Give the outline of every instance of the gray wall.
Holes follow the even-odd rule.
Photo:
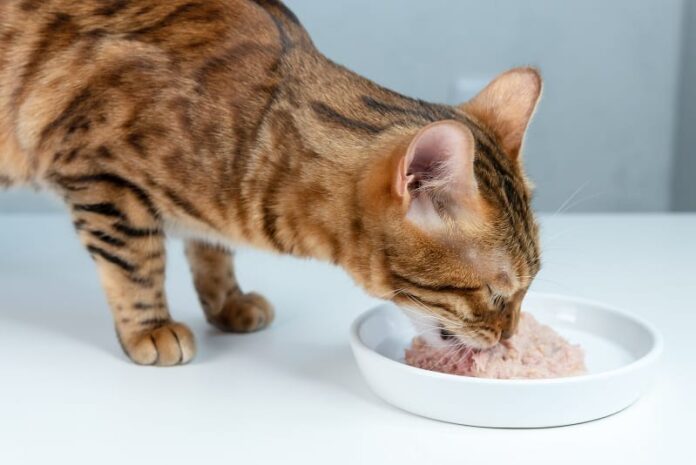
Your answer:
[[[669,209],[672,204],[677,103],[681,50],[682,13],[688,0],[524,0],[330,0],[286,0],[313,36],[319,48],[330,57],[395,90],[432,101],[452,102],[457,80],[490,77],[514,65],[531,64],[541,68],[546,81],[545,94],[527,140],[525,156],[529,174],[537,184],[537,207],[544,211],[556,211],[575,191],[580,190],[568,204],[571,211],[649,211]],[[0,196],[0,209],[25,209],[26,195]],[[44,209],[46,204],[32,196],[33,208]],[[688,114],[693,125],[693,111],[682,110],[682,115]]]
[[[682,48],[682,67],[679,106],[679,115],[676,144],[677,144],[674,175],[674,185],[673,206],[675,210],[688,211],[696,211],[696,1],[687,1],[685,6],[686,10],[684,16],[684,40]]]

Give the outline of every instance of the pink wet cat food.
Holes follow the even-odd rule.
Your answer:
[[[528,313],[522,313],[517,333],[512,337],[487,350],[479,350],[463,348],[453,352],[451,348],[434,348],[418,337],[414,338],[412,346],[405,351],[405,359],[407,364],[424,369],[446,373],[484,378],[513,379],[555,378],[584,374],[586,370],[583,351],[579,346],[571,344],[549,327],[540,323]]]

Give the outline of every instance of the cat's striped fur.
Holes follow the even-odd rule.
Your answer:
[[[167,365],[188,362],[195,352],[193,335],[186,327],[171,321],[164,292],[165,232],[174,226],[199,240],[188,240],[187,254],[207,320],[225,331],[254,331],[270,323],[274,312],[262,296],[242,293],[235,279],[227,243],[245,243],[278,252],[329,260],[345,268],[367,291],[416,308],[434,316],[444,335],[454,334],[474,345],[487,346],[514,329],[519,302],[539,266],[537,230],[530,207],[529,191],[518,160],[524,132],[541,90],[537,72],[523,67],[503,75],[475,100],[457,108],[410,99],[380,87],[323,57],[316,49],[295,15],[278,0],[0,0],[0,187],[27,183],[59,191],[70,208],[80,238],[96,261],[124,350],[137,363]],[[446,173],[444,157],[451,157],[465,169]],[[468,147],[472,155],[460,157],[452,147]]]

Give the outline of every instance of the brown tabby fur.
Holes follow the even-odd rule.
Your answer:
[[[536,72],[526,68],[511,71],[475,100],[458,108],[431,104],[390,92],[328,60],[318,52],[295,16],[278,0],[0,0],[0,186],[30,184],[59,191],[71,210],[78,234],[97,264],[124,350],[138,364],[170,365],[188,362],[195,354],[194,338],[188,328],[171,320],[164,291],[165,231],[184,231],[188,237],[187,254],[203,308],[210,323],[225,331],[252,332],[269,324],[274,316],[270,304],[260,295],[243,293],[237,285],[227,244],[244,243],[282,253],[328,260],[343,267],[369,292],[424,311],[437,321],[443,337],[455,335],[483,347],[514,331],[519,302],[539,267],[537,229],[530,207],[530,194],[518,161],[523,135],[542,86]],[[474,219],[439,208],[443,227],[435,230],[412,223],[405,216],[415,190],[400,196],[394,186],[399,164],[417,132],[435,121],[448,121],[475,138],[474,170],[479,198]]]

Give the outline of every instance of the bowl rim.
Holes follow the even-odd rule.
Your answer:
[[[530,297],[561,300],[582,305],[598,307],[604,310],[624,317],[642,326],[652,336],[652,347],[645,355],[621,367],[597,373],[558,378],[538,379],[503,379],[481,378],[437,372],[411,366],[381,354],[366,345],[360,337],[359,332],[363,324],[373,315],[390,307],[399,308],[394,303],[386,302],[376,306],[364,312],[355,319],[350,328],[350,342],[353,349],[380,361],[393,364],[395,368],[417,376],[433,378],[448,382],[488,385],[514,385],[525,386],[546,385],[590,382],[609,379],[647,367],[659,359],[663,351],[663,338],[659,331],[651,324],[642,318],[625,310],[594,300],[560,294],[537,292],[529,292]]]

